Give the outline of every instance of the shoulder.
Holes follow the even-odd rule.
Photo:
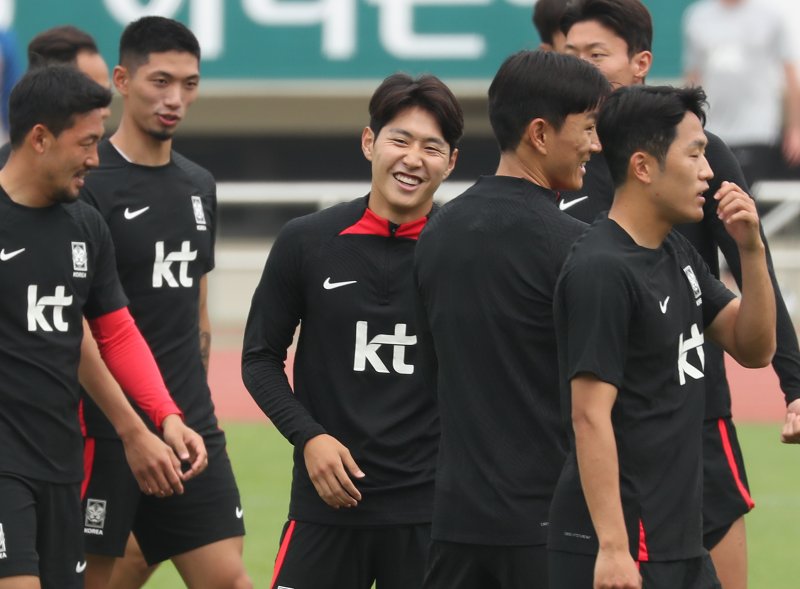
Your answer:
[[[205,168],[184,156],[178,152],[173,150],[172,154],[172,163],[180,170],[188,176],[202,189],[209,192],[215,192],[216,188],[216,183],[213,174]]]
[[[304,239],[310,241],[318,241],[337,236],[344,230],[358,222],[366,210],[366,198],[362,197],[351,201],[341,203],[319,211],[295,218],[284,225],[278,235],[284,239]]]
[[[80,227],[82,231],[89,237],[94,238],[104,238],[109,232],[107,225],[99,211],[92,206],[80,200],[70,203],[61,205],[63,210],[73,223]]]

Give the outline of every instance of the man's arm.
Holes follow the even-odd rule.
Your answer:
[[[642,587],[642,581],[637,567],[630,553],[629,540],[624,520],[620,493],[618,453],[611,418],[611,412],[618,392],[615,386],[584,373],[571,380],[572,417],[578,466],[583,491],[599,543],[599,550],[595,566],[594,587],[616,587],[622,589],[638,589]]]
[[[211,328],[207,302],[207,273],[201,277],[199,284],[199,341],[201,358],[206,374],[208,374],[210,356],[211,336]]]
[[[783,63],[785,80],[784,97],[785,104],[784,111],[784,124],[783,153],[785,161],[792,166],[800,165],[800,85],[795,64],[791,60]]]

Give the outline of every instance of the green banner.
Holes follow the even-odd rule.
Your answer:
[[[381,78],[399,69],[414,74],[430,72],[447,79],[490,79],[503,59],[515,50],[537,47],[538,39],[531,22],[533,0],[5,0],[13,4],[12,25],[24,45],[39,31],[60,24],[74,24],[95,36],[105,58],[115,64],[118,37],[127,22],[147,14],[159,14],[183,21],[197,34],[203,49],[203,72],[205,79],[252,80],[352,80]],[[645,2],[653,13],[655,37],[653,77],[677,77],[680,73],[680,17],[689,0],[650,0]]]

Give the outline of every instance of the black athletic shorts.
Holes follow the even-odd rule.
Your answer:
[[[284,527],[270,589],[370,589],[375,581],[379,589],[411,589],[420,587],[423,577],[425,560],[430,542],[430,524],[416,524],[369,528],[325,525],[289,520]]]
[[[83,495],[84,519],[84,535],[87,553],[118,557],[123,555],[129,532],[133,531],[148,563],[152,565],[186,552],[228,538],[241,536],[245,533],[242,507],[236,482],[226,450],[224,433],[204,437],[209,459],[208,469],[184,484],[184,494],[163,498],[158,498],[141,493],[125,459],[122,443],[118,440],[88,438],[86,442],[85,463],[86,477]],[[87,455],[94,445],[94,459]]]
[[[21,575],[39,576],[42,589],[82,589],[84,584],[84,571],[86,564],[81,533],[79,484],[59,484],[33,480],[6,473],[0,473],[0,579]]]
[[[484,589],[488,587],[499,589],[548,589],[548,559],[545,545],[513,546],[480,545],[432,541],[423,588],[428,589]]]
[[[706,554],[693,559],[662,562],[639,562],[639,570],[643,580],[642,589],[721,589],[710,555]],[[592,589],[596,556],[555,551],[549,551],[550,589]]]
[[[730,417],[704,421],[703,430],[704,478],[703,519],[704,547],[709,551],[725,536],[732,524],[754,507],[754,503],[750,495],[741,449],[738,440],[735,427]]]

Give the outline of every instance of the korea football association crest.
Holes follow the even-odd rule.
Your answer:
[[[88,270],[88,256],[85,242],[71,242],[71,251],[73,267],[73,277],[81,278],[85,278]]]
[[[207,230],[207,223],[204,212],[202,200],[200,196],[191,196],[192,205],[195,221],[197,226],[197,230],[202,231]]]
[[[6,542],[4,532],[3,525],[4,524],[0,523],[0,560],[7,558],[6,549]]]
[[[86,503],[85,520],[84,524],[85,526],[84,533],[98,535],[102,535],[106,517],[107,509],[107,504],[106,500],[88,498]]]
[[[691,266],[687,264],[683,269],[694,295],[696,305],[698,306],[702,305],[702,294],[700,286],[695,274]]]

